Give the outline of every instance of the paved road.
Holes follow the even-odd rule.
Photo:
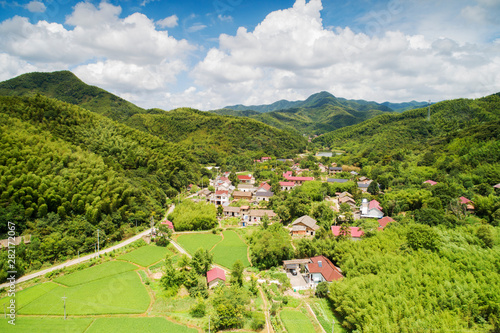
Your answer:
[[[52,271],[84,262],[98,256],[97,252],[75,259],[66,262],[55,266],[53,266],[44,270],[33,273],[21,277],[15,282],[17,283],[26,281],[46,274]],[[109,248],[104,249],[98,252],[100,254],[104,254],[128,245],[148,234],[152,230],[149,228],[144,231],[120,243]],[[172,205],[167,211],[166,216],[172,212],[175,206],[176,205]],[[7,287],[9,283],[4,283],[0,285],[0,288]]]

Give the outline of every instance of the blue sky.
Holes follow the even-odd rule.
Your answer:
[[[168,110],[176,107],[187,106],[207,110],[234,104],[265,104],[281,99],[297,100],[307,98],[310,94],[325,90],[344,98],[399,102],[413,100],[440,100],[462,97],[475,98],[500,91],[500,0],[399,0],[383,1],[367,0],[251,1],[247,0],[181,1],[138,0],[116,1],[28,0],[0,1],[0,80],[5,80],[27,72],[40,71],[71,70],[86,83],[101,87],[143,107],[158,107]]]

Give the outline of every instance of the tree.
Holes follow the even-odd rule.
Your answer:
[[[270,221],[270,220],[267,214],[265,214],[261,221],[262,222],[261,226],[262,224],[263,229],[267,229],[269,225]]]
[[[315,295],[320,298],[325,298],[328,296],[329,288],[329,283],[325,281],[318,283],[317,287],[316,285]]]
[[[197,273],[201,275],[206,275],[206,274],[213,262],[213,256],[208,250],[201,248],[199,248],[194,254],[191,261],[191,265],[192,267],[196,272]]]
[[[244,267],[241,261],[242,260],[237,259],[233,265],[233,268],[231,274],[231,283],[234,283],[241,287],[243,286],[243,275]]]
[[[377,195],[379,192],[379,187],[377,182],[376,181],[372,181],[369,185],[367,189],[368,192],[373,195]]]
[[[415,250],[422,249],[432,250],[437,250],[439,246],[440,242],[439,236],[435,230],[428,225],[418,224],[414,224],[409,226],[406,236],[408,244],[411,248]]]
[[[206,312],[206,306],[204,301],[203,298],[199,298],[197,302],[191,307],[190,312],[191,316],[192,316],[196,318],[201,318],[205,316]]]
[[[217,208],[217,216],[219,216],[219,217],[223,215],[223,209],[222,205],[218,205]]]

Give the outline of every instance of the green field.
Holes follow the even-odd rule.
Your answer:
[[[308,317],[299,311],[293,310],[282,310],[280,313],[280,317],[288,333],[315,333],[314,327]]]
[[[94,333],[125,332],[130,332],[153,333],[159,332],[186,333],[196,333],[197,330],[173,323],[164,318],[154,317],[138,317],[136,318],[124,317],[118,318],[97,318],[95,321],[85,333]]]
[[[150,297],[136,272],[130,271],[109,277],[70,287],[59,286],[32,301],[28,304],[18,309],[18,314],[37,315],[63,315],[63,302],[62,297],[66,295],[66,311],[68,315],[119,314],[138,313],[142,313],[146,311],[150,303]]]
[[[59,332],[63,333],[84,332],[94,319],[90,318],[67,318],[65,321],[62,317],[58,318],[43,317],[39,318],[33,317],[16,317],[15,326],[8,324],[7,320],[2,317],[0,323],[0,332],[33,333],[48,333]]]
[[[147,267],[165,258],[166,254],[169,250],[165,247],[162,247],[154,245],[147,245],[149,246],[144,246],[126,254],[117,257],[117,259],[129,261],[137,264],[144,267]]]
[[[200,248],[203,248],[209,250],[216,244],[222,240],[222,237],[219,235],[215,235],[211,233],[201,233],[197,234],[188,234],[180,235],[177,239],[177,241],[181,247],[183,247],[186,251],[192,255]]]
[[[223,231],[224,238],[222,242],[218,243],[212,251],[214,258],[214,262],[223,266],[231,269],[233,265],[236,260],[240,259],[245,267],[250,266],[247,256],[247,246],[240,238],[235,231],[229,230]]]
[[[18,310],[24,306],[30,303],[36,299],[44,295],[59,286],[55,283],[51,282],[46,283],[38,284],[28,288],[21,291],[16,292],[15,300],[16,302],[16,309]],[[9,304],[11,297],[6,297],[0,300],[0,305],[2,310],[5,303]]]
[[[54,281],[67,286],[75,286],[81,284],[86,283],[108,277],[128,271],[134,270],[139,268],[129,263],[118,261],[110,261],[95,266],[60,277],[55,279]]]

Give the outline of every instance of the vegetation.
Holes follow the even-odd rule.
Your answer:
[[[133,318],[97,318],[93,324],[89,328],[86,332],[92,333],[109,332],[115,331],[124,332],[138,332],[138,331],[147,333],[160,332],[187,333],[195,333],[197,330],[173,323],[164,318],[156,317],[135,317]]]
[[[135,265],[129,263],[118,261],[111,261],[78,271],[59,277],[54,280],[56,282],[62,284],[66,286],[75,286],[110,277],[114,275],[119,274],[137,269]]]
[[[214,228],[217,224],[216,209],[214,205],[209,203],[203,202],[196,203],[190,200],[187,200],[176,206],[173,213],[168,216],[169,220],[173,222],[176,231],[195,230],[197,231],[202,230],[206,230]]]
[[[311,332],[311,333],[315,332],[314,327],[308,317],[301,312],[296,310],[289,310],[285,309],[280,312],[280,317],[288,333],[306,333]]]
[[[144,267],[147,267],[163,259],[169,250],[165,247],[151,245],[147,245],[149,246],[144,246],[140,248],[128,253],[117,257],[117,259],[129,261],[137,264]]]
[[[211,233],[194,233],[190,234],[179,235],[177,238],[177,242],[189,253],[193,255],[197,249],[202,248],[210,250],[223,239],[220,235],[215,235]]]
[[[276,266],[282,265],[282,261],[290,259],[293,254],[293,249],[290,242],[290,237],[288,230],[284,229],[280,223],[274,223],[266,229],[262,228],[252,234],[249,238],[252,264],[259,269],[267,269]]]
[[[239,260],[244,267],[250,266],[247,255],[248,247],[240,238],[234,231],[230,230],[223,231],[224,239],[213,248],[212,253],[214,257],[214,262],[223,266],[231,269],[236,261]]]
[[[35,332],[39,333],[66,332],[84,333],[93,321],[93,318],[68,318],[64,320],[61,318],[47,317],[16,317],[15,326],[9,324],[7,320],[0,320],[0,331],[5,332],[28,333]]]

